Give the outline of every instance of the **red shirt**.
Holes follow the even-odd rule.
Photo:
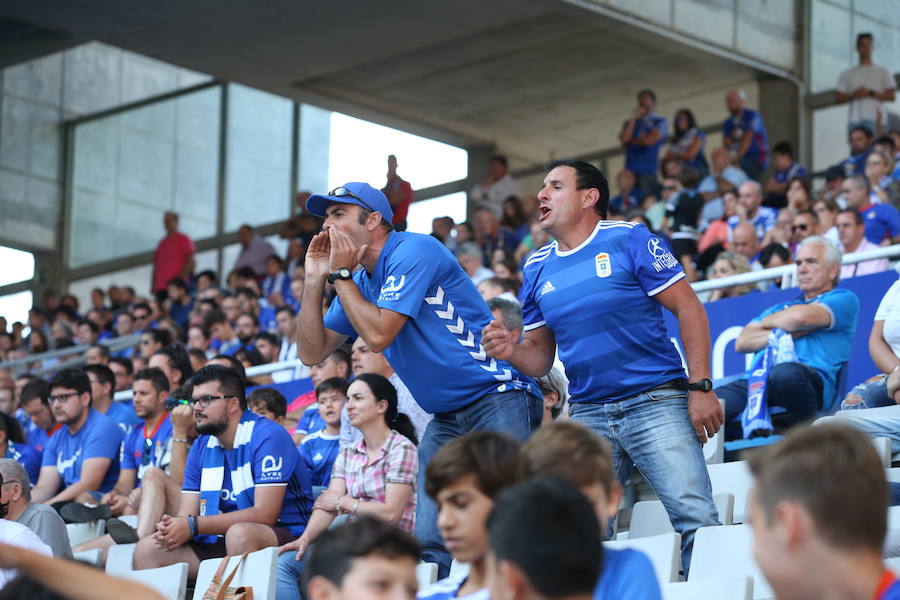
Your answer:
[[[398,176],[393,179],[388,181],[385,187],[382,191],[390,200],[390,194],[395,193],[399,195],[400,199],[395,205],[392,205],[393,215],[392,224],[400,223],[405,221],[407,217],[409,206],[413,199],[413,191],[411,185],[407,182]]]
[[[185,263],[195,252],[194,242],[187,236],[178,231],[162,239],[157,246],[154,256],[154,275],[153,288],[154,292],[165,290],[168,282],[179,275]]]

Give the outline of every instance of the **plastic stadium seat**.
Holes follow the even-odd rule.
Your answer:
[[[122,515],[117,518],[121,521],[136,529],[138,521],[138,515]]]
[[[667,511],[660,500],[637,502],[633,507],[629,531],[626,539],[633,539],[651,536],[675,531],[671,524]],[[724,493],[714,495],[713,499],[719,514],[719,520],[726,525],[732,524],[734,499],[732,494]]]
[[[152,569],[134,570],[115,574],[118,576],[142,583],[155,590],[168,600],[184,600],[186,595],[188,564],[183,562],[167,566]]]
[[[680,561],[680,549],[681,537],[679,533],[671,532],[654,536],[604,542],[604,546],[611,549],[618,549],[631,548],[642,552],[647,555],[653,565],[659,584],[677,581],[681,566]]]
[[[707,440],[703,447],[703,453],[706,464],[718,464],[724,462],[724,425],[719,432]],[[725,401],[722,398],[718,400],[724,412]]]
[[[753,600],[753,577],[746,576],[738,577],[669,583],[661,585],[662,600]]]
[[[728,493],[732,494],[734,498],[733,517],[733,523],[744,523],[746,518],[748,492],[752,487],[753,479],[746,461],[737,461],[727,463],[707,465],[713,494]]]
[[[73,548],[80,544],[97,538],[104,534],[105,530],[105,521],[98,520],[87,523],[74,523],[66,524],[66,527],[70,543]]]
[[[438,563],[432,563],[420,562],[416,568],[416,574],[419,590],[421,590],[437,581],[438,575]]]
[[[886,567],[895,573],[900,573],[900,557],[893,558],[888,558],[883,561]]]
[[[753,600],[769,600],[776,596],[752,556],[752,532],[750,527],[746,525],[725,526],[704,527],[697,530],[695,537],[688,581],[693,582],[719,579],[724,573],[736,576],[749,576],[753,578]]]
[[[100,566],[102,561],[102,550],[98,549],[93,549],[75,553],[73,555],[74,560],[84,562],[96,566]]]
[[[249,586],[253,587],[254,600],[275,600],[277,568],[277,547],[270,547],[249,554],[231,582],[231,587],[244,586]],[[201,590],[200,597],[203,591],[207,590],[211,581],[223,559],[207,559],[200,563],[195,589]],[[233,556],[226,567],[224,576],[228,575],[237,564],[240,556]]]
[[[112,575],[120,575],[134,570],[133,563],[133,557],[137,543],[132,544],[127,544],[115,545],[109,548],[107,552],[107,559],[105,567],[106,573]]]
[[[900,483],[900,468],[889,468],[885,470],[886,478],[888,482]]]
[[[877,438],[873,438],[872,441],[885,468],[890,468],[892,461],[892,444],[890,439],[886,437],[879,437]]]

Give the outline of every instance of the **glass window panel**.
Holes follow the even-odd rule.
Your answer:
[[[70,282],[68,286],[68,293],[76,296],[82,307],[91,306],[90,292],[97,286],[107,291],[112,284],[120,287],[129,286],[134,288],[137,296],[148,298],[151,296],[150,292],[152,273],[152,265],[148,264],[137,267],[116,271],[97,276],[82,279]]]
[[[452,194],[412,203],[409,209],[407,221],[407,230],[416,233],[430,234],[432,230],[432,222],[433,218],[449,216],[458,224],[466,220],[466,192],[459,192]]]
[[[33,254],[29,252],[7,247],[0,246],[0,264],[4,265],[0,273],[0,285],[7,285],[19,282],[34,279],[35,263]]]
[[[24,291],[18,293],[2,296],[0,296],[0,316],[5,317],[9,325],[17,322],[27,323],[28,317],[28,311],[32,308],[33,296],[31,291]]]

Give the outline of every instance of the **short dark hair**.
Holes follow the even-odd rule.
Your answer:
[[[508,160],[506,156],[501,154],[493,154],[490,159],[491,162],[495,162],[499,163],[505,167],[508,167]]]
[[[548,172],[560,166],[566,166],[572,168],[576,171],[576,189],[580,190],[593,188],[598,190],[599,194],[598,200],[594,207],[596,212],[604,220],[607,216],[609,200],[609,187],[607,179],[599,169],[593,165],[584,161],[576,160],[554,160],[547,164],[545,168]]]
[[[856,47],[858,48],[863,39],[868,39],[872,42],[874,39],[872,33],[868,32],[862,32],[857,35],[856,42]]]
[[[849,133],[851,134],[858,131],[864,133],[865,136],[870,139],[874,136],[870,129],[866,127],[861,125],[856,126],[852,127]]]
[[[152,313],[152,310],[150,306],[147,302],[140,302],[133,305],[131,309],[132,315],[135,310],[141,309],[147,311],[149,317]],[[122,289],[129,290],[134,295],[134,289],[128,286]]]
[[[892,150],[896,150],[896,145],[892,137],[888,135],[883,135],[875,140],[875,144],[886,145]]]
[[[800,210],[795,213],[795,217],[801,215],[810,215],[817,224],[819,221],[818,217],[815,212],[809,209],[803,209],[805,210]]]
[[[337,391],[346,397],[349,383],[346,379],[339,377],[332,377],[320,382],[318,386],[315,389],[315,393],[317,397],[323,393],[331,391]]]
[[[236,320],[241,318],[243,317],[247,317],[251,319],[254,325],[254,326],[258,327],[259,325],[259,319],[254,315],[248,312],[241,312],[243,313],[239,314]]]
[[[880,553],[885,539],[889,493],[882,464],[869,438],[863,433],[847,425],[829,423],[824,425],[796,429],[775,445],[750,456],[749,465],[756,481],[753,494],[768,521],[772,519],[777,505],[784,500],[798,502],[810,513],[816,530],[832,545],[850,551],[865,548]],[[842,510],[852,505],[854,510]]]
[[[31,378],[23,388],[20,397],[20,402],[24,405],[36,398],[40,399],[42,404],[49,406],[50,387],[49,382],[42,378],[31,376]]]
[[[91,365],[87,365],[83,368],[84,374],[93,374],[100,383],[105,385],[109,385],[111,390],[115,391],[115,375],[108,366],[100,364],[93,364]]]
[[[110,359],[110,351],[108,346],[104,344],[98,343],[94,343],[89,346],[88,350],[95,349],[99,350],[101,357],[106,359]],[[95,327],[97,325],[89,321],[84,322],[89,323]]]
[[[193,373],[193,369],[187,352],[184,347],[179,343],[174,343],[162,347],[153,354],[166,356],[169,362],[169,367],[179,371],[181,375],[181,379],[175,383],[180,384],[184,383]]]
[[[276,316],[280,313],[283,312],[288,312],[292,315],[290,316],[295,316],[296,314],[292,307],[286,304],[277,309],[275,312]]]
[[[216,325],[227,323],[227,319],[224,313],[218,308],[212,308],[206,315],[204,319],[203,325],[205,329],[210,330]]]
[[[6,432],[7,441],[18,444],[25,443],[25,441],[21,426],[15,418],[4,413],[0,413],[0,431]]]
[[[240,297],[242,296],[252,300],[258,298],[258,297],[254,290],[248,287],[240,287],[235,290],[234,297]]]
[[[128,375],[132,375],[134,372],[133,362],[129,358],[121,357],[113,357],[115,358],[110,358],[109,362],[119,364],[125,370]]]
[[[95,334],[99,334],[100,330],[99,326],[95,323],[86,319],[82,319],[78,321],[77,326],[79,327],[83,325],[88,326],[91,332]]]
[[[421,555],[419,545],[411,535],[379,519],[369,516],[362,516],[358,520],[326,530],[310,549],[302,575],[302,589],[308,590],[309,581],[315,577],[323,577],[340,589],[344,578],[351,569],[355,559],[376,556],[392,559],[408,558],[417,564]]]
[[[844,214],[849,214],[853,216],[856,225],[864,225],[864,219],[862,215],[859,211],[852,209],[842,209],[838,211],[837,215]]]
[[[480,431],[467,434],[447,442],[436,452],[427,465],[425,487],[426,492],[432,499],[436,499],[441,490],[447,487],[466,475],[472,475],[480,491],[492,499],[504,488],[514,484],[518,479],[520,450],[521,444],[509,435],[492,431]]]
[[[231,369],[235,370],[239,375],[245,386],[246,384],[246,372],[244,367],[241,362],[231,355],[225,354],[217,354],[208,360],[221,360],[229,363]]]
[[[164,391],[169,392],[169,383],[168,379],[163,371],[156,367],[148,367],[137,372],[134,376],[133,381],[150,381],[154,389],[158,393]]]
[[[91,393],[91,385],[90,380],[84,370],[68,368],[61,370],[54,374],[49,383],[51,390],[55,387],[59,387],[72,389],[79,393]]]
[[[789,156],[791,158],[795,157],[794,156],[792,145],[788,141],[783,141],[774,145],[772,149],[772,154],[780,154]]]
[[[241,409],[247,410],[247,401],[245,393],[244,382],[240,374],[235,369],[218,365],[206,365],[191,376],[187,383],[192,388],[206,383],[217,382],[224,395],[233,396],[238,398]]]
[[[759,258],[760,264],[767,266],[774,256],[778,256],[784,263],[790,262],[791,255],[789,250],[784,246],[776,242],[774,242],[767,245],[760,251]]]
[[[196,275],[196,278],[199,279],[202,277],[208,278],[211,282],[215,283],[218,281],[218,277],[216,273],[212,270],[203,270]]]
[[[154,341],[162,346],[166,346],[172,343],[172,336],[169,330],[165,329],[146,329],[141,332],[141,335],[149,335]]]
[[[690,166],[684,165],[680,170],[677,178],[683,187],[689,190],[695,190],[699,184],[701,180],[700,172],[696,169]]]
[[[260,352],[254,347],[243,346],[234,352],[234,357],[240,361],[246,361],[250,363],[250,366],[257,366],[265,364],[265,360]]]
[[[541,477],[507,488],[500,493],[487,520],[490,548],[498,561],[507,561],[516,565],[527,578],[532,586],[544,597],[555,598],[591,594],[595,588],[600,574],[603,551],[600,525],[593,507],[587,497],[565,480]]]
[[[348,377],[352,370],[352,362],[350,356],[347,351],[341,348],[337,348],[330,356],[329,354],[329,359],[333,361],[336,364],[344,363],[347,368]]]
[[[256,335],[257,340],[264,339],[269,343],[274,346],[279,346],[279,341],[278,336],[271,332],[267,331],[262,331]]]
[[[264,405],[266,409],[277,417],[285,417],[287,410],[287,401],[283,394],[274,388],[263,387],[254,389],[250,394],[247,401],[249,406],[260,404]]]
[[[645,94],[650,95],[654,102],[656,102],[656,96],[654,91],[648,88],[644,88],[644,89],[639,90],[636,95],[637,98]]]
[[[178,277],[174,277],[167,282],[166,286],[174,286],[180,289],[185,292],[189,291],[188,290],[188,286],[182,278]]]

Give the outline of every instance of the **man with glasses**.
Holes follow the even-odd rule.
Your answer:
[[[8,511],[5,518],[24,525],[36,533],[41,540],[51,548],[55,558],[72,558],[72,551],[64,521],[55,510],[43,504],[32,501],[31,490],[27,474],[20,462],[7,458],[0,458],[0,476],[4,482],[0,486],[0,503],[6,504]]]
[[[819,225],[818,219],[814,212],[810,210],[803,210],[797,212],[794,216],[791,228],[791,239],[792,247],[795,248],[805,239],[814,235],[819,235],[818,227]]]
[[[309,473],[286,430],[277,424],[248,410],[243,381],[235,370],[219,365],[208,365],[195,373],[188,382],[192,390],[191,402],[198,438],[189,452],[177,516],[163,515],[153,534],[140,540],[135,551],[134,564],[137,569],[153,568],[181,562],[188,562],[190,579],[196,578],[199,563],[204,559],[244,553],[284,544],[302,534],[312,509],[312,499]]]
[[[62,424],[57,422],[54,416],[49,403],[50,387],[46,380],[39,378],[33,378],[25,384],[21,391],[20,398],[23,409],[31,421],[28,431],[28,444],[39,452],[43,452],[54,433],[61,428]]]
[[[872,203],[870,183],[864,175],[853,175],[843,181],[841,190],[845,198],[846,208],[858,211],[863,217],[865,225],[865,237],[871,242],[877,245],[900,243],[900,213],[890,204]]]
[[[424,471],[432,455],[448,440],[473,430],[500,430],[524,440],[541,421],[542,411],[539,391],[532,380],[521,375],[506,363],[489,358],[480,345],[481,331],[492,316],[471,280],[440,241],[430,236],[392,230],[393,212],[385,195],[368,184],[354,182],[307,200],[308,212],[325,218],[324,231],[314,237],[306,253],[304,292],[296,332],[300,357],[304,364],[318,364],[350,337],[361,337],[372,352],[382,352],[424,411],[434,414],[419,445],[420,477],[418,487],[416,533],[423,545],[424,561],[439,563],[442,578],[449,572],[450,557],[442,545],[436,522],[436,504],[424,493]],[[321,311],[326,282],[334,284],[337,296],[324,318]],[[364,268],[352,273],[359,264]]]
[[[92,408],[91,385],[89,378],[83,371],[75,369],[64,369],[56,373],[50,382],[49,405],[57,422],[65,426],[53,435],[44,451],[41,472],[33,493],[35,501],[52,505],[56,503],[75,500],[81,494],[87,492],[96,499],[112,489],[118,479],[120,467],[119,452],[124,435],[122,431],[113,420]]]

